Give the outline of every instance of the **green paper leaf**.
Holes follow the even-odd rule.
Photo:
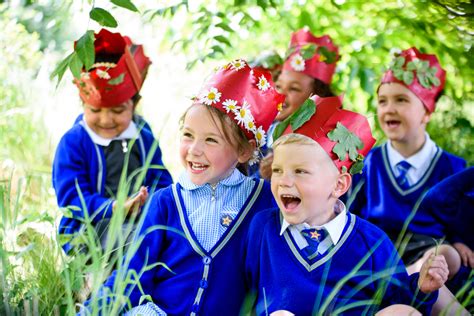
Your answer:
[[[426,77],[426,76],[419,72],[417,74],[417,78],[420,84],[425,88],[430,89],[431,87],[431,86],[428,81]]]
[[[341,168],[341,172],[344,173],[348,172],[347,171],[347,167],[346,166],[342,166]]]
[[[356,161],[351,167],[349,171],[349,173],[353,175],[356,174],[361,173],[363,169],[364,164],[363,161]]]
[[[86,70],[89,70],[93,64],[95,60],[94,39],[94,31],[88,30],[77,42],[75,49],[76,53],[82,62]]]
[[[118,85],[122,83],[124,79],[125,74],[123,73],[118,76],[109,80],[108,83],[111,85]]]
[[[279,123],[278,124],[275,128],[272,136],[274,141],[276,140],[281,136],[288,126],[290,122],[289,118],[288,118],[283,121]]]
[[[413,72],[411,71],[407,71],[403,73],[403,82],[408,85],[409,85],[413,82],[414,76]]]
[[[393,69],[393,73],[395,77],[399,80],[403,80],[404,72],[402,69]]]
[[[424,72],[426,72],[429,68],[429,62],[425,60],[424,60],[420,62],[420,67],[419,69]]]
[[[291,126],[293,131],[295,131],[305,123],[313,116],[316,111],[316,106],[313,100],[311,99],[307,99],[298,109],[298,110],[293,113],[289,118]]]
[[[129,0],[111,0],[112,3],[118,6],[129,10],[134,12],[138,12],[138,10],[134,4]]]
[[[417,68],[416,63],[415,63],[411,61],[412,62],[408,62],[406,68],[407,70],[412,71],[416,70]]]
[[[405,58],[401,56],[395,58],[393,67],[395,68],[399,68],[403,67],[403,66],[405,63]]]
[[[76,79],[79,79],[81,75],[81,71],[83,66],[83,62],[82,62],[77,54],[73,53],[73,55],[70,61],[69,66],[70,69],[73,75]]]
[[[101,25],[103,26],[115,28],[118,24],[114,17],[107,11],[101,8],[97,7],[95,7],[95,8],[91,10],[89,15],[91,19],[95,20],[97,22]]]
[[[287,59],[295,52],[296,48],[292,46],[293,47],[291,47],[286,51],[284,59],[286,60]]]
[[[317,47],[315,44],[309,43],[304,45],[300,48],[300,53],[303,59],[307,60],[312,58],[315,55]]]
[[[330,140],[337,142],[332,151],[338,156],[339,160],[344,161],[348,153],[350,160],[355,161],[359,155],[357,151],[363,148],[363,144],[360,138],[356,135],[347,129],[342,123],[338,122],[335,129],[329,132],[327,135]]]
[[[438,77],[433,77],[431,81],[432,81],[432,82],[436,87],[440,86],[441,83]]]
[[[321,61],[325,62],[327,64],[331,64],[335,62],[336,62],[337,56],[336,52],[330,50],[323,46],[321,46],[320,48],[319,46],[318,53],[319,53],[321,57]]]

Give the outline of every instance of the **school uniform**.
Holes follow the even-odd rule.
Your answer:
[[[251,220],[258,211],[275,205],[269,184],[261,179],[254,179],[243,176],[236,168],[230,176],[221,181],[214,187],[208,184],[199,186],[192,183],[186,173],[181,176],[178,183],[155,193],[146,212],[139,236],[138,248],[128,266],[128,270],[134,270],[139,274],[145,266],[160,263],[167,266],[157,266],[141,274],[140,282],[145,294],[150,295],[154,303],[150,309],[145,302],[134,310],[144,314],[156,315],[163,311],[169,315],[238,315],[247,292],[245,281],[243,260],[245,248],[245,240]],[[138,306],[141,294],[138,287],[129,287],[131,306]],[[116,278],[121,278],[119,272],[115,272],[104,285],[112,289]]]
[[[345,315],[355,315],[372,314],[388,305],[397,304],[410,304],[414,301],[414,306],[422,312],[428,314],[437,296],[437,292],[426,295],[422,293],[415,293],[412,289],[417,288],[417,275],[409,277],[393,245],[385,233],[370,223],[346,211],[342,202],[338,202],[335,218],[322,227],[329,233],[318,245],[316,256],[310,257],[306,250],[307,244],[301,233],[304,225],[288,225],[277,208],[260,212],[252,222],[249,232],[246,262],[247,278],[256,294],[255,307],[257,315],[266,315],[278,310],[287,310],[296,315],[329,314],[341,313]]]
[[[411,166],[406,174],[404,187],[398,180],[400,176],[396,166],[403,158],[388,142],[383,145],[372,150],[365,159],[363,172],[354,176],[351,192],[347,203],[350,211],[359,215],[363,218],[376,225],[388,234],[392,241],[396,241],[406,222],[411,218],[406,229],[414,235],[413,246],[404,259],[406,264],[413,262],[426,250],[435,244],[432,238],[442,238],[446,233],[445,224],[432,214],[417,208],[427,190],[445,178],[465,168],[466,164],[465,160],[442,150],[426,135],[426,140],[422,149],[416,154],[406,160]]]
[[[77,123],[62,137],[58,145],[53,163],[52,179],[59,207],[68,208],[72,216],[62,216],[58,230],[61,235],[73,235],[82,229],[85,218],[89,217],[93,226],[105,219],[110,219],[112,215],[112,206],[118,187],[121,171],[127,153],[130,149],[128,175],[132,174],[134,170],[145,166],[147,157],[155,150],[151,159],[150,167],[147,172],[143,183],[152,193],[155,188],[165,187],[172,183],[172,177],[166,169],[158,169],[157,166],[163,166],[160,148],[154,145],[156,141],[150,131],[145,128],[140,130],[137,124],[132,121],[128,128],[114,140],[103,139],[89,128],[83,119],[78,119]],[[62,246],[67,253],[72,247],[69,242]],[[87,210],[83,211],[83,202]]]

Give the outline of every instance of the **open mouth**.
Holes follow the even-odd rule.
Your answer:
[[[401,123],[400,121],[396,120],[388,120],[385,122],[388,128],[393,128],[398,127]]]
[[[280,199],[286,209],[293,209],[297,207],[301,202],[301,199],[298,197],[293,195],[287,194],[282,194],[281,196],[280,194]]]
[[[206,170],[209,166],[210,165],[203,164],[192,162],[188,162],[189,165],[192,170],[197,171],[201,171]]]

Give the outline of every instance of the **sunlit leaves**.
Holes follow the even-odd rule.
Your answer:
[[[98,23],[103,26],[110,27],[117,27],[118,24],[114,17],[109,12],[104,9],[97,7],[96,7],[91,10],[89,15],[91,19],[95,20]]]

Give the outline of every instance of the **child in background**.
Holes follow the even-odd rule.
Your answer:
[[[378,226],[395,242],[404,231],[406,225],[406,231],[411,237],[401,255],[410,273],[420,271],[421,264],[436,250],[437,240],[444,238],[444,223],[431,214],[417,208],[417,204],[421,201],[424,192],[445,178],[463,169],[467,165],[463,159],[446,152],[437,146],[430,138],[426,131],[426,127],[435,108],[437,100],[444,88],[446,74],[435,55],[422,54],[414,47],[400,53],[394,60],[390,68],[384,75],[378,90],[378,101],[377,112],[378,120],[388,140],[385,144],[372,150],[367,157],[363,173],[354,177],[353,189],[348,203],[350,210]],[[460,271],[461,257],[453,246],[446,243],[439,246],[438,253],[445,257],[449,268],[449,279]]]
[[[256,315],[327,315],[331,314],[358,315],[371,315],[381,310],[388,315],[404,309],[414,313],[414,308],[392,304],[414,305],[427,316],[437,296],[437,290],[447,279],[447,266],[443,256],[432,256],[430,262],[425,264],[420,278],[416,275],[409,277],[390,239],[374,225],[346,211],[344,203],[338,199],[347,191],[351,183],[351,173],[360,172],[363,159],[375,142],[366,118],[359,114],[341,109],[340,99],[336,97],[324,98],[315,98],[304,103],[304,114],[292,116],[298,124],[287,126],[283,136],[273,143],[274,155],[272,169],[271,188],[278,207],[258,213],[251,224],[249,231],[246,265],[248,279],[256,293]]]
[[[137,249],[125,270],[116,272],[106,283],[99,297],[114,287],[114,283],[125,280],[130,271],[136,271],[141,286],[130,286],[127,290],[131,305],[136,307],[130,311],[130,315],[146,314],[193,315],[238,315],[247,291],[244,275],[243,255],[245,238],[251,220],[258,210],[274,206],[269,184],[260,179],[246,177],[238,169],[245,170],[247,161],[257,158],[259,148],[265,144],[267,129],[276,116],[278,107],[283,101],[284,97],[276,92],[269,74],[253,70],[242,60],[235,60],[219,70],[209,79],[200,95],[182,117],[180,155],[185,171],[178,179],[178,183],[155,193],[152,198],[137,241]],[[145,295],[154,302],[142,305],[140,298]],[[90,309],[94,305],[92,300],[87,303]]]
[[[134,45],[128,37],[102,29],[95,37],[94,43],[95,53],[95,63],[87,73],[84,69],[80,78],[75,79],[84,108],[84,113],[79,116],[74,125],[61,139],[58,145],[53,163],[52,179],[59,206],[70,209],[72,216],[63,216],[59,225],[59,234],[68,236],[67,242],[62,246],[67,254],[72,248],[71,239],[84,229],[86,222],[90,221],[96,231],[103,249],[105,248],[110,220],[117,205],[116,201],[122,172],[124,168],[127,179],[131,178],[129,195],[141,185],[137,195],[125,201],[125,211],[133,212],[143,205],[148,195],[148,190],[153,191],[157,188],[165,187],[172,183],[171,175],[163,166],[160,149],[148,125],[143,119],[135,114],[135,109],[140,98],[139,93],[151,62],[144,53],[142,45]],[[140,171],[144,171],[148,158],[151,162],[142,181]]]
[[[329,36],[315,37],[308,29],[304,28],[292,34],[289,50],[281,72],[276,83],[277,90],[281,93],[285,95],[285,102],[275,121],[270,128],[269,133],[269,148],[273,141],[272,134],[277,125],[286,119],[293,113],[312,95],[317,95],[323,97],[333,96],[330,86],[332,78],[336,68],[336,64],[340,57],[338,52],[338,48],[334,44]],[[262,161],[260,165],[260,176],[266,179],[270,179],[271,173],[272,152],[270,152]]]

